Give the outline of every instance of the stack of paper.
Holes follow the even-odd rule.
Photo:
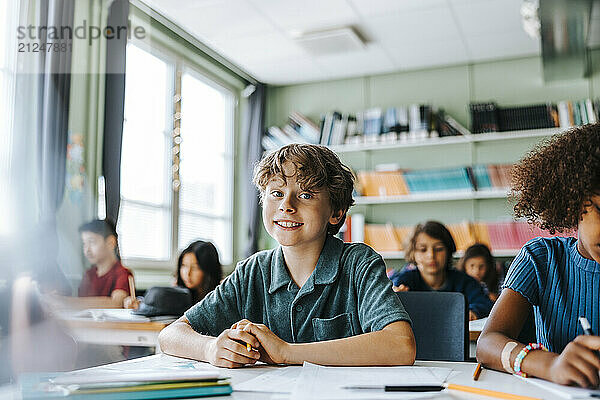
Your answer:
[[[67,373],[53,376],[36,374],[23,375],[20,380],[23,400],[62,398],[69,400],[87,399],[91,400],[144,399],[181,398],[222,395],[230,394],[232,390],[229,380],[221,378],[219,374],[214,372],[192,370],[170,371],[155,371],[131,372],[117,374],[113,373]]]
[[[382,386],[389,385],[414,385],[441,386],[453,370],[446,368],[406,366],[390,367],[326,367],[305,362],[300,375],[292,392],[291,396],[292,400],[310,399],[315,400],[383,399],[394,398],[402,398],[411,399],[423,397],[431,397],[431,393],[390,393],[367,390],[354,390],[347,385],[358,386]]]

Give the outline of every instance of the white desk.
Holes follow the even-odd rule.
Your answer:
[[[106,310],[96,309],[74,312],[66,312],[56,315],[69,331],[75,340],[79,342],[106,345],[141,346],[155,347],[156,353],[160,352],[158,337],[161,330],[175,319],[155,321],[145,317],[131,315],[131,310],[119,309],[112,309]]]
[[[449,362],[417,361],[415,365],[421,366],[450,368],[454,370],[447,382],[463,385],[473,386],[481,388],[540,398],[545,400],[550,399],[557,399],[558,397],[552,393],[528,383],[523,380],[505,373],[484,369],[478,381],[473,381],[472,377],[476,364],[464,362]],[[235,391],[235,386],[263,373],[266,368],[279,368],[268,366],[261,366],[238,369],[221,369],[223,374],[230,377],[234,388],[231,398],[236,399],[260,399],[283,400],[289,398],[289,395],[279,393],[241,392]],[[143,369],[158,365],[167,365],[185,360],[161,354],[93,368],[96,369],[124,367],[128,369]],[[432,394],[430,398],[439,399],[473,399],[489,400],[493,398],[454,391],[447,390],[439,393]],[[224,399],[227,397],[213,397],[208,399]],[[302,368],[300,365],[291,368]],[[215,368],[210,365],[206,368]]]

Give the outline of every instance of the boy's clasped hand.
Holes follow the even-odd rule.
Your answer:
[[[281,339],[263,324],[255,324],[245,318],[224,331],[210,343],[211,348],[209,352],[212,356],[210,363],[218,367],[235,368],[241,367],[248,364],[253,364],[260,361],[270,364],[278,364],[285,363],[285,359],[284,355],[289,344]]]

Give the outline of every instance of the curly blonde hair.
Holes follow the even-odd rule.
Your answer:
[[[355,203],[352,196],[355,178],[350,168],[343,164],[335,153],[325,146],[306,144],[288,144],[266,155],[256,166],[254,170],[253,182],[259,190],[262,202],[267,184],[274,177],[279,177],[285,180],[291,177],[284,172],[283,165],[288,162],[292,163],[294,167],[294,174],[300,187],[304,190],[311,190],[324,187],[328,192],[331,206],[334,211],[343,211],[343,216],[336,225],[329,224],[327,232],[331,234],[336,234],[344,223],[347,211]]]

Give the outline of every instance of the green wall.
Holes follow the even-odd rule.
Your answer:
[[[565,100],[573,100],[597,96],[600,92],[600,49],[589,52],[594,73],[591,77],[557,82],[545,83],[542,78],[541,57],[532,57],[401,72],[331,81],[285,86],[272,86],[268,88],[266,119],[267,126],[284,124],[290,112],[299,111],[318,123],[321,114],[327,111],[336,110],[353,113],[372,107],[384,107],[407,105],[414,103],[429,103],[445,109],[452,116],[465,126],[469,126],[468,104],[472,102],[494,100],[500,105],[513,105]]]

